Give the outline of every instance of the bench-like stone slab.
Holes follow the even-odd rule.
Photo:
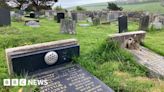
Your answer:
[[[138,42],[138,44],[142,43],[145,37],[146,33],[145,31],[136,31],[134,32],[128,32],[122,33],[112,34],[108,36],[107,40],[109,41],[114,40],[112,41],[117,41],[120,45],[122,48],[126,48],[127,45],[129,40],[131,39],[135,41],[137,45]]]

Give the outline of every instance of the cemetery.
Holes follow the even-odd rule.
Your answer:
[[[106,8],[94,10],[96,9],[91,10],[88,8],[84,8],[81,6],[77,6],[75,8],[64,8],[57,6],[53,9],[46,5],[40,6],[35,2],[38,6],[32,6],[30,1],[29,6],[27,6],[27,2],[19,9],[11,5],[12,0],[10,0],[3,4],[0,4],[0,80],[0,92],[164,92],[164,14],[147,10],[143,11],[141,10],[135,11],[131,11],[118,6],[114,3],[106,2]],[[55,0],[54,4],[60,2],[60,0]],[[157,1],[160,6],[162,2]],[[129,1],[130,4],[135,2]],[[145,0],[144,4],[148,3]],[[128,3],[124,5],[127,7]],[[153,1],[152,3],[158,4]],[[116,6],[113,8],[110,6]]]

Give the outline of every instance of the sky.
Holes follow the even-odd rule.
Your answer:
[[[94,3],[98,3],[105,2],[116,1],[114,0],[58,0],[58,2],[53,6],[60,6],[64,8],[67,8],[75,6],[89,4]]]

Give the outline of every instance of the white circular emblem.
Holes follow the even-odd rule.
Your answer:
[[[49,52],[45,55],[44,59],[46,63],[46,64],[51,65],[55,64],[57,62],[58,58],[58,54],[56,52],[52,51],[50,52]]]

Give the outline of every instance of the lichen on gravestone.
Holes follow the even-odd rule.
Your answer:
[[[62,19],[61,22],[61,33],[72,34],[76,34],[76,22],[70,19],[66,18],[67,19]]]

